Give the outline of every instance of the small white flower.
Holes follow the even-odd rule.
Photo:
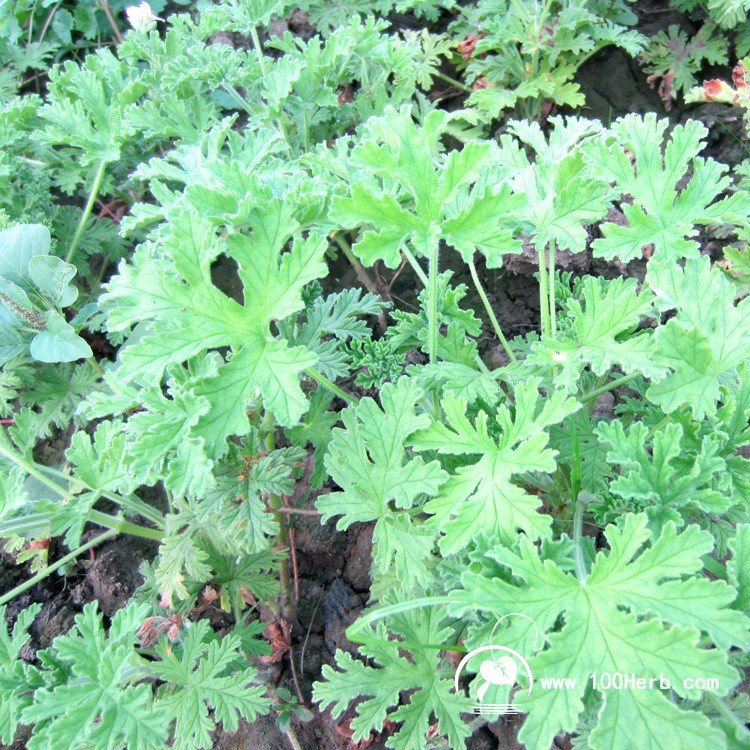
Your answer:
[[[133,28],[138,31],[148,31],[154,28],[157,20],[162,20],[154,14],[149,4],[144,0],[140,5],[134,6],[130,6],[125,9],[125,13],[128,21]]]

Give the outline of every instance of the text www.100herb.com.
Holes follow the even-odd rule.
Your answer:
[[[592,687],[597,690],[607,690],[658,689],[667,690],[673,688],[671,679],[661,674],[656,677],[639,677],[634,673],[612,672],[591,673]],[[720,681],[718,677],[688,677],[681,680],[683,688],[690,690],[694,689],[718,691],[720,687]],[[540,678],[541,689],[566,690],[576,690],[578,686],[578,679],[569,677],[565,678],[557,677],[553,678]]]
[[[598,690],[647,689],[657,689],[667,690],[672,688],[672,681],[667,677],[661,674],[657,677],[644,678],[638,677],[635,673],[609,672],[595,673],[591,675],[593,687]],[[719,690],[719,677],[687,677],[682,680],[682,684],[685,689],[714,690]]]

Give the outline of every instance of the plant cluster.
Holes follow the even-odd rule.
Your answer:
[[[482,84],[451,114],[431,97],[451,42],[426,31],[396,36],[382,18],[358,18],[366,3],[308,4],[320,36],[261,36],[288,9],[281,0],[227,0],[191,14],[144,15],[117,43],[86,55],[79,39],[94,35],[70,8],[20,2],[10,16],[25,33],[9,32],[0,56],[31,54],[66,57],[50,68],[44,95],[32,91],[20,62],[12,85],[0,89],[0,418],[0,536],[34,566],[35,576],[0,597],[0,617],[9,601],[94,546],[125,532],[160,543],[134,599],[107,623],[93,603],[32,662],[25,658],[38,603],[0,627],[0,742],[11,743],[20,724],[34,725],[29,748],[210,748],[215,726],[230,730],[271,710],[295,744],[293,716],[305,719],[306,707],[263,681],[258,603],[275,610],[278,636],[291,612],[290,519],[312,496],[322,522],[373,524],[372,585],[366,610],[348,631],[362,658],[340,650],[314,687],[311,700],[337,717],[350,709],[353,744],[387,729],[389,748],[465,747],[480,666],[469,663],[469,684],[455,691],[456,662],[492,637],[525,655],[533,675],[571,678],[576,687],[564,691],[526,682],[494,685],[493,703],[517,704],[525,717],[518,739],[533,750],[547,750],[559,733],[573,734],[576,748],[657,747],[738,748],[750,741],[748,698],[741,692],[750,628],[750,302],[741,278],[750,228],[750,194],[735,186],[730,168],[702,154],[708,130],[694,119],[674,127],[651,112],[610,122],[552,115],[552,105],[582,105],[573,77],[583,61],[608,44],[637,55],[645,43],[624,0],[512,2],[456,9],[451,2],[377,3],[378,12],[413,10],[417,17],[460,12],[450,33],[464,42],[466,82]],[[487,273],[527,247],[538,258],[539,331],[513,339],[503,332],[486,287]],[[640,277],[562,274],[555,263],[560,252],[588,252],[603,262],[641,264]],[[668,679],[672,688],[606,690],[590,678],[604,672]],[[702,252],[701,239],[716,227],[737,241],[726,250],[734,275]],[[235,624],[221,639],[197,613],[208,590]],[[418,284],[414,307],[398,306],[380,277],[404,272]],[[328,264],[339,254],[366,288],[330,288]],[[60,465],[43,465],[35,451],[41,440],[70,435]],[[506,364],[487,364],[481,338],[496,337]],[[42,553],[53,536],[71,551],[51,564]],[[536,118],[507,120],[497,138],[483,136],[510,109]],[[726,3],[709,3],[718,24],[735,23]],[[142,487],[160,487],[164,503],[143,500]],[[611,414],[595,408],[605,394],[615,399]],[[535,634],[512,612],[534,620]]]

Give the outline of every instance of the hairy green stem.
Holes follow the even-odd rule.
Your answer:
[[[483,287],[478,276],[473,259],[469,260],[469,267],[473,282],[488,315],[495,333],[504,349],[508,355],[511,362],[515,362],[516,358],[503,333]]]
[[[459,81],[439,71],[433,71],[432,75],[438,78],[463,91],[468,93],[472,93],[472,89]]]
[[[287,520],[281,510],[283,503],[279,494],[268,492],[268,502],[279,527],[279,532],[277,538],[277,545],[284,549],[289,547],[289,539],[287,529]],[[276,421],[272,412],[266,409],[264,412],[260,427],[261,432],[264,436],[265,449],[270,453],[275,450],[275,439]],[[281,562],[280,578],[282,593],[282,609],[286,610],[293,605],[290,584],[289,559],[288,555],[283,555]]]
[[[70,553],[38,573],[34,576],[0,597],[0,606],[5,604],[17,596],[30,588],[60,568],[95,546],[117,535],[118,532],[114,530],[109,530],[98,536],[94,539],[83,545],[77,548]]]
[[[428,343],[430,362],[433,365],[437,363],[437,350],[438,332],[437,309],[437,285],[439,253],[439,241],[435,240],[431,249],[429,260],[428,322]]]
[[[709,691],[705,691],[704,695],[720,715],[729,721],[738,728],[738,733],[741,744],[747,739],[749,733],[747,727],[742,720],[735,715],[735,714],[720,697]]]
[[[544,336],[549,336],[551,332],[551,324],[548,303],[548,287],[547,268],[545,260],[545,253],[543,249],[538,253],[539,273],[539,292],[540,306],[541,334]]]
[[[223,90],[231,96],[240,107],[243,110],[250,115],[254,115],[255,113],[250,104],[239,92],[233,85],[226,83],[222,84]]]
[[[573,553],[576,576],[582,587],[586,587],[587,574],[583,558],[582,541],[583,511],[584,502],[581,500],[580,493],[576,499],[573,524],[573,543],[574,541]]]
[[[99,192],[108,162],[107,160],[100,161],[88,199],[69,250],[65,259],[65,263],[71,263],[79,244],[81,238]]]
[[[0,454],[7,457],[25,471],[57,494],[64,496],[70,492],[69,488],[64,487],[53,481],[44,472],[48,472],[63,479],[67,482],[76,482],[86,489],[94,490],[78,478],[66,475],[53,468],[41,466],[27,459],[17,451],[13,450],[4,438],[0,438]],[[146,518],[162,529],[164,525],[164,519],[160,512],[138,498],[125,498],[115,493],[101,491],[100,495],[123,507]],[[89,517],[94,512],[90,511]],[[139,529],[143,527],[135,526]]]
[[[672,418],[670,415],[666,415],[661,421],[649,430],[644,439],[644,444],[650,441],[657,432],[667,425],[672,422]]]
[[[267,71],[265,63],[265,59],[256,28],[254,26],[250,28],[250,34],[258,62],[263,76],[267,76]]]
[[[96,510],[91,510],[87,515],[88,521],[112,530],[117,532],[161,542],[165,536],[160,529],[151,529],[131,522],[121,517],[112,516]]]
[[[289,741],[293,749],[294,750],[302,750],[302,747],[292,726],[289,725],[286,730],[286,734]]]
[[[555,252],[556,248],[554,239],[549,243],[549,302],[550,324],[550,332],[552,337],[556,337],[556,307],[555,284]]]
[[[640,372],[636,372],[623,376],[622,376],[600,387],[593,390],[581,397],[581,402],[586,403],[597,398],[601,395],[629,382],[640,376]]]
[[[429,280],[427,275],[426,275],[414,256],[408,248],[404,246],[401,251],[405,257],[425,288],[429,288]]]
[[[145,527],[128,521],[121,517],[112,516],[92,509],[87,515],[87,521],[114,531],[157,541],[161,541],[163,537],[162,531]],[[35,534],[40,533],[46,529],[54,516],[54,512],[36,512],[13,518],[0,522],[0,536],[7,536],[15,534]]]
[[[105,372],[101,365],[97,361],[94,357],[89,357],[86,361],[97,373],[99,376],[104,377]]]
[[[376,284],[369,275],[364,267],[354,254],[348,242],[337,232],[335,235],[335,241],[354,270],[359,280],[369,292],[379,296],[380,293]]]
[[[317,381],[320,384],[347,402],[355,405],[359,400],[354,396],[347,393],[337,386],[331,381],[313,368],[309,367],[304,370],[305,374]]]

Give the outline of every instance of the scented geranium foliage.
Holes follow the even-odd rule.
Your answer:
[[[531,379],[515,389],[515,408],[512,412],[504,403],[500,405],[489,426],[490,417],[483,411],[479,412],[473,425],[466,415],[466,400],[449,396],[443,401],[444,419],[414,434],[409,442],[419,451],[435,450],[440,454],[460,455],[466,457],[442,486],[437,497],[426,504],[425,510],[433,515],[431,522],[444,533],[439,545],[445,555],[466,546],[479,530],[485,530],[509,544],[520,528],[533,538],[547,535],[551,521],[550,516],[538,513],[539,498],[511,482],[514,475],[529,471],[551,471],[555,469],[554,452],[547,447],[548,436],[545,427],[562,421],[581,406],[559,390],[543,401],[538,390],[539,380]]]
[[[577,576],[565,569],[564,561],[541,560],[539,550],[524,536],[513,547],[498,545],[486,555],[511,572],[513,579],[491,578],[470,571],[461,576],[462,589],[453,593],[462,613],[470,609],[495,613],[522,612],[533,619],[540,631],[546,633],[547,647],[529,660],[533,674],[573,678],[576,688],[547,689],[535,681],[530,698],[523,691],[523,710],[528,716],[518,738],[533,750],[546,750],[560,731],[576,731],[592,673],[631,674],[648,679],[662,677],[668,679],[678,699],[677,705],[658,689],[640,689],[636,686],[602,691],[602,704],[588,744],[595,750],[630,746],[724,748],[727,737],[702,714],[678,703],[699,699],[702,692],[689,681],[710,676],[719,679],[716,694],[726,696],[740,679],[740,673],[728,663],[726,649],[748,643],[750,619],[732,605],[738,591],[722,581],[709,581],[700,576],[702,557],[714,547],[710,535],[692,525],[680,533],[668,522],[657,539],[650,541],[646,515],[630,514],[605,530],[609,549],[598,552],[589,571],[581,571]],[[702,633],[716,646],[707,648]]]
[[[320,236],[296,237],[290,250],[283,250],[297,228],[290,206],[274,198],[250,213],[251,232],[220,238],[212,224],[188,210],[172,219],[165,240],[141,246],[131,263],[123,263],[102,301],[108,314],[108,329],[118,332],[139,324],[140,341],[122,350],[121,381],[159,378],[169,364],[181,362],[209,349],[231,346],[231,353],[213,376],[202,378],[192,388],[195,397],[206,400],[207,412],[199,418],[193,433],[205,439],[208,453],[217,456],[225,452],[225,438],[248,433],[245,403],[258,390],[281,424],[292,425],[304,412],[307,401],[299,386],[299,373],[316,363],[316,357],[301,347],[289,347],[284,340],[275,337],[268,326],[273,320],[284,318],[303,307],[301,292],[305,284],[327,273],[323,258],[327,243]],[[211,277],[211,263],[223,254],[236,261],[243,286],[243,303],[237,302],[215,287]]]
[[[337,515],[342,516],[336,527],[347,529],[353,522],[376,520],[374,535],[374,563],[383,574],[393,566],[397,576],[408,586],[428,583],[434,535],[428,528],[414,520],[411,511],[427,496],[433,496],[447,476],[436,461],[425,462],[420,456],[408,456],[405,446],[408,436],[429,424],[427,414],[415,414],[415,403],[425,394],[413,379],[401,378],[396,386],[387,383],[381,392],[382,409],[371,399],[365,399],[356,407],[351,407],[341,415],[346,430],[335,429],[326,461],[327,469],[344,491],[321,495],[316,503],[324,520]]]
[[[737,192],[728,197],[720,197],[730,184],[726,167],[713,159],[697,156],[705,145],[706,128],[697,121],[692,120],[673,129],[664,144],[668,121],[650,113],[645,116],[629,115],[614,122],[609,139],[590,142],[584,149],[585,156],[596,168],[598,173],[613,184],[618,193],[631,199],[621,206],[628,223],[623,226],[609,222],[602,225],[603,237],[592,243],[595,253],[607,259],[618,258],[626,262],[640,256],[644,248],[650,246],[657,258],[679,259],[698,256],[697,225],[726,223],[731,225],[744,222],[750,210],[750,200],[745,192]]]

